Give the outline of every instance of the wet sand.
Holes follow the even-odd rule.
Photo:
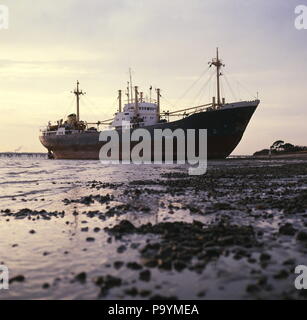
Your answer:
[[[306,292],[294,288],[295,266],[307,263],[307,160],[231,160],[210,162],[207,175],[197,177],[187,176],[187,167],[139,166],[123,166],[103,167],[97,162],[78,161],[16,160],[2,159],[0,191],[0,263],[6,264],[10,270],[10,291],[0,291],[0,298],[5,299],[218,299],[306,299]]]

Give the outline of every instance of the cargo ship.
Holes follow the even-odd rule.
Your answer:
[[[79,80],[76,88],[73,92],[76,97],[76,113],[70,115],[64,122],[62,118],[53,125],[49,122],[47,127],[42,130],[39,138],[42,144],[48,151],[48,158],[53,159],[65,159],[98,160],[100,150],[105,142],[98,140],[102,130],[116,130],[120,133],[128,124],[130,132],[138,128],[144,128],[150,132],[152,139],[154,139],[153,133],[155,129],[168,129],[175,130],[181,127],[186,133],[188,129],[200,130],[207,129],[207,155],[209,159],[225,159],[231,154],[240,142],[249,123],[260,102],[258,98],[250,101],[228,102],[221,95],[220,84],[221,68],[225,66],[219,56],[219,52],[217,48],[216,57],[209,62],[209,68],[216,67],[216,95],[210,103],[197,106],[192,106],[176,111],[161,111],[161,90],[156,88],[155,99],[151,99],[152,86],[150,90],[150,99],[144,98],[144,93],[140,92],[137,86],[133,87],[131,76],[127,88],[127,101],[123,106],[123,90],[118,90],[118,110],[112,119],[89,123],[80,119],[80,98],[85,94],[79,87]],[[172,120],[173,116],[177,119]]]

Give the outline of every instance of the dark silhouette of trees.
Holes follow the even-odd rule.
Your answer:
[[[270,148],[271,150],[280,151],[280,150],[285,143],[285,142],[281,140],[278,140],[274,142]]]
[[[285,153],[298,152],[307,151],[307,147],[303,146],[297,146],[290,143],[286,143],[282,140],[277,140],[271,145],[270,149],[264,149],[255,153],[254,152],[254,156],[259,156],[273,154],[281,154]]]

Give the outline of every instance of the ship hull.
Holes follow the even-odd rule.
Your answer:
[[[199,130],[200,129],[207,129],[208,140],[207,141],[207,148],[208,159],[225,159],[233,152],[241,140],[248,124],[260,101],[256,101],[252,103],[237,103],[239,107],[230,107],[213,111],[199,112],[180,120],[166,123],[159,123],[153,126],[146,127],[153,138],[153,133],[154,129],[169,129],[174,130],[179,128],[185,131],[189,129]],[[99,160],[99,152],[104,143],[99,140],[99,132],[86,132],[62,135],[46,135],[40,136],[40,141],[53,155],[55,159],[68,159],[95,160]]]

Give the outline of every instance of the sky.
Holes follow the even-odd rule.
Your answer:
[[[132,68],[133,82],[147,93],[151,85],[162,90],[162,110],[174,110],[192,105],[197,102],[207,103],[213,94],[214,81],[204,87],[211,70],[185,95],[186,91],[208,66],[208,62],[215,54],[216,47],[220,47],[220,54],[226,66],[222,82],[226,100],[254,99],[258,92],[261,103],[250,123],[241,142],[233,153],[238,155],[251,154],[258,150],[269,147],[274,141],[280,139],[298,145],[307,145],[307,104],[306,100],[307,82],[307,30],[297,30],[294,26],[296,5],[307,4],[307,0],[153,0],[0,0],[0,4],[9,7],[9,28],[0,30],[0,152],[19,150],[27,152],[45,152],[38,139],[39,131],[49,120],[56,121],[75,111],[74,97],[71,93],[78,79],[86,95],[81,102],[81,118],[90,122],[112,118],[117,108],[117,90],[125,89],[128,78],[128,69]]]

